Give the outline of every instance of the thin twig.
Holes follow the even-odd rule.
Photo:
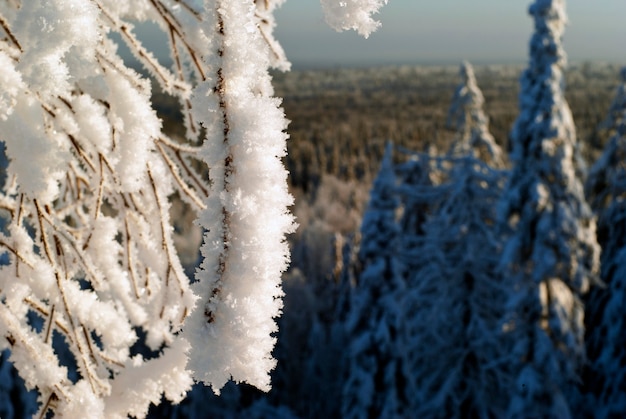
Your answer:
[[[168,269],[165,280],[167,281],[169,277],[169,273],[171,268],[173,264],[172,250],[169,245],[166,236],[166,227],[164,221],[164,213],[162,205],[159,198],[157,188],[149,166],[148,165],[147,171],[148,175],[152,188],[153,193],[155,198],[160,217],[162,238],[162,246],[166,253],[168,260]],[[178,270],[172,269],[173,272],[178,282],[178,285],[182,296],[184,292],[184,282],[179,276]]]
[[[53,327],[54,317],[55,305],[52,305],[50,313],[48,317],[48,320],[45,334],[44,343],[48,344],[50,341],[51,334]]]
[[[176,67],[179,78],[182,82],[186,82],[185,81],[184,75],[176,40],[174,29],[170,26],[169,33],[170,43],[172,47]],[[193,118],[191,101],[187,98],[181,101],[184,103],[184,115],[188,124],[189,128],[194,136],[197,137],[197,129]]]
[[[195,155],[199,153],[202,149],[201,147],[193,146],[186,144],[176,142],[172,140],[165,136],[161,136],[155,140],[163,143],[169,147],[175,150],[186,153]]]
[[[191,47],[184,36],[184,32],[177,21],[165,6],[160,1],[154,0],[150,0],[150,1],[165,22],[176,34],[184,45],[194,64],[199,74],[202,81],[206,81],[206,76],[200,59],[198,57],[195,49]]]
[[[203,184],[203,183],[194,173],[188,166],[183,157],[179,151],[175,151],[175,155],[182,168],[184,169],[186,173],[194,182],[202,192],[204,197],[207,197],[209,194],[208,190]]]
[[[10,29],[9,25],[7,21],[1,13],[0,16],[0,24],[7,35],[13,44],[17,47],[20,52],[24,52],[19,42]]]
[[[44,317],[49,317],[51,313],[47,311],[43,305],[33,300],[32,297],[28,297],[23,300],[27,304],[33,309],[39,313]],[[54,319],[54,323],[56,327],[60,329],[63,334],[69,339],[70,343],[73,342],[68,327],[57,315]]]
[[[94,219],[98,219],[103,198],[104,177],[103,170],[103,158],[102,154],[99,154],[99,176],[100,176],[98,189],[98,193],[96,201],[95,211],[94,215]]]
[[[85,272],[92,282],[95,287],[100,287],[101,285],[96,274],[89,265],[85,256],[81,250],[77,246],[75,240],[68,236],[68,233],[55,224],[49,217],[38,210],[38,214],[40,222],[41,229],[43,229],[43,220],[45,220],[55,232],[61,236],[70,247],[85,271]],[[49,259],[54,267],[53,259],[50,257]],[[47,248],[47,243],[44,243],[44,248]]]
[[[157,147],[160,153],[167,164],[173,177],[180,188],[181,192],[188,196],[198,209],[202,210],[206,208],[206,206],[202,200],[197,195],[186,183],[180,176],[180,175],[175,164],[167,154],[160,143],[156,142]]]
[[[96,58],[100,65],[101,69],[105,72],[107,71],[107,67],[117,72],[125,77],[138,91],[145,94],[147,90],[147,86],[139,80],[137,79],[137,75],[131,72],[125,67],[113,61],[107,56],[108,52],[98,49],[96,52]]]
[[[93,163],[89,157],[82,148],[74,136],[68,133],[66,133],[66,135],[77,152],[80,157],[85,161],[91,170],[95,172],[96,171],[94,163]]]
[[[44,217],[43,213],[36,199],[34,199],[33,202],[35,206],[40,230],[40,238],[43,245],[44,251],[48,260],[53,268],[55,265],[55,261],[50,248],[47,237],[44,225],[43,223]]]
[[[29,268],[34,269],[34,265],[33,265],[26,259],[14,248],[9,245],[5,242],[1,240],[0,241],[0,247],[3,247],[16,256],[17,260],[18,260],[27,265]]]
[[[126,255],[126,260],[129,272],[131,277],[131,281],[136,299],[139,300],[140,298],[140,294],[138,288],[137,282],[132,255],[131,238],[130,231],[128,223],[128,219],[125,215],[124,219],[125,227],[125,233],[126,241],[125,239]]]
[[[195,17],[198,21],[202,21],[202,19],[201,14],[192,7],[186,2],[182,0],[174,0],[175,2],[179,4]]]

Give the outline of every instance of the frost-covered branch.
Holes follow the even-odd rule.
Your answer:
[[[278,316],[281,306],[280,274],[286,267],[288,256],[284,235],[292,229],[292,218],[285,209],[292,202],[286,188],[286,173],[280,161],[285,152],[286,122],[278,99],[272,97],[272,88],[267,70],[271,62],[267,44],[259,32],[251,29],[256,26],[255,3],[251,0],[241,3],[224,1],[204,2],[211,20],[204,24],[219,28],[209,40],[209,46],[214,52],[206,62],[210,78],[194,98],[195,117],[207,128],[208,136],[202,153],[209,168],[212,185],[205,211],[200,214],[200,222],[206,229],[202,251],[204,258],[195,288],[202,301],[190,318],[185,335],[192,343],[190,366],[196,373],[196,377],[218,390],[231,378],[251,383],[265,390],[269,389],[269,372],[275,362],[271,356],[274,340],[270,335],[277,329],[273,317]]]
[[[7,209],[7,226],[0,238],[0,248],[10,256],[11,264],[1,267],[2,319],[2,347],[11,349],[11,359],[28,386],[39,391],[41,417],[49,411],[78,417],[86,411],[95,416],[124,417],[131,412],[142,417],[150,402],[158,402],[161,392],[185,394],[192,381],[185,369],[186,354],[180,351],[179,371],[156,369],[134,349],[140,330],[146,337],[144,343],[154,350],[179,351],[188,347],[177,343],[176,334],[196,301],[173,244],[168,197],[176,191],[183,199],[201,208],[208,192],[208,183],[187,159],[198,158],[198,148],[168,138],[161,130],[161,123],[152,107],[149,81],[124,64],[107,34],[116,30],[147,68],[151,68],[161,87],[184,99],[190,95],[191,83],[163,68],[132,33],[130,21],[162,17],[146,3],[68,0],[57,0],[44,3],[24,2],[17,7],[7,2],[0,3],[1,24],[8,37],[0,50],[2,69],[0,103],[0,136],[10,160],[7,184],[3,187],[2,206]],[[122,410],[116,410],[116,399],[111,397],[120,377],[137,378],[140,370],[156,394],[146,398],[138,395]],[[68,347],[71,359],[57,355],[59,338]],[[67,371],[77,365],[78,381],[70,379]]]
[[[274,10],[283,4],[286,0],[255,0],[256,9],[255,16],[257,20],[260,33],[263,39],[267,44],[270,50],[270,65],[275,68],[279,69],[283,71],[287,71],[291,68],[291,64],[288,60],[282,47],[274,37],[273,32],[276,25],[275,19],[273,14]]]
[[[495,167],[504,167],[503,152],[489,131],[489,120],[483,110],[484,98],[482,93],[477,84],[473,68],[469,62],[463,62],[460,68],[461,83],[456,89],[448,115],[448,126],[455,129],[457,133],[450,152],[454,155],[460,155],[473,154]]]

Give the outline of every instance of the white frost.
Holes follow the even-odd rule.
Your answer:
[[[190,367],[195,373],[195,378],[209,384],[217,391],[232,377],[236,381],[245,381],[267,391],[270,387],[269,372],[276,364],[271,354],[276,340],[271,336],[277,329],[273,318],[279,315],[282,305],[280,279],[289,259],[285,234],[293,230],[293,221],[286,208],[293,202],[287,191],[286,172],[279,159],[285,154],[286,121],[278,99],[271,97],[272,90],[267,69],[270,64],[268,47],[255,27],[254,6],[224,1],[217,4],[205,1],[205,8],[214,10],[215,23],[225,34],[214,34],[210,44],[222,51],[222,59],[206,62],[213,75],[213,80],[195,95],[196,111],[212,135],[205,140],[205,154],[214,186],[198,221],[207,229],[202,248],[204,260],[196,276],[199,281],[194,288],[202,300],[186,324],[185,335],[191,343]]]
[[[380,22],[373,19],[372,15],[378,13],[380,8],[387,4],[388,0],[321,0],[322,9],[323,9],[326,21],[332,28],[338,31],[349,30],[355,30],[361,35],[367,38],[373,32],[381,25]]]

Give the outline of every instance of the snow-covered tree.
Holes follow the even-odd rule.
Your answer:
[[[510,289],[504,327],[512,343],[509,361],[513,369],[515,384],[510,388],[508,417],[566,417],[571,414],[567,399],[577,378],[584,356],[584,315],[580,295],[587,291],[596,278],[599,262],[599,248],[595,236],[595,220],[584,198],[576,157],[576,135],[571,113],[564,96],[564,72],[566,57],[561,43],[566,21],[565,0],[535,0],[529,9],[530,15],[534,18],[535,30],[530,42],[530,61],[521,78],[520,111],[512,132],[513,152],[511,158],[514,166],[499,209],[504,228],[510,228],[514,231],[504,247],[501,268]]]
[[[624,263],[626,254],[626,169],[623,165],[626,160],[626,68],[621,70],[622,82],[618,88],[606,121],[606,126],[613,135],[609,140],[602,155],[590,170],[586,192],[598,217],[598,242],[602,246],[601,267],[601,278],[606,287],[592,289],[587,300],[586,322],[588,331],[587,346],[588,366],[584,378],[584,391],[593,398],[587,402],[597,417],[608,417],[617,416],[626,412],[626,401],[623,396],[626,385],[626,315],[624,304],[626,296],[626,267]]]
[[[469,62],[462,62],[459,73],[462,81],[455,91],[448,115],[448,126],[456,130],[456,134],[450,151],[452,155],[465,156],[470,152],[493,167],[501,168],[504,164],[503,152],[489,131],[489,121],[483,110],[484,98],[482,93],[477,84],[473,68]]]
[[[423,241],[411,257],[418,268],[410,272],[410,286],[406,294],[406,342],[411,374],[411,412],[417,417],[442,418],[476,417],[481,418],[502,417],[506,406],[502,391],[510,385],[505,365],[501,364],[504,348],[498,326],[503,312],[504,289],[497,269],[502,240],[494,228],[496,215],[495,207],[506,178],[500,172],[469,154],[452,160],[453,167],[449,183],[438,186],[446,189],[446,197],[435,213],[425,222]]]
[[[206,0],[202,3],[182,0],[57,0],[37,1],[1,0],[0,5],[0,136],[10,160],[7,182],[0,195],[0,207],[10,220],[0,238],[0,250],[11,258],[9,264],[0,268],[0,349],[11,349],[11,359],[28,386],[39,392],[39,415],[108,417],[145,416],[150,403],[159,403],[162,395],[175,402],[181,400],[195,379],[209,384],[217,391],[230,377],[268,390],[276,317],[281,307],[280,276],[289,259],[284,237],[294,226],[286,208],[291,202],[281,161],[285,148],[287,122],[272,89],[268,67],[289,68],[272,34],[275,23],[271,13],[283,0]],[[202,265],[191,288],[174,245],[169,198],[176,194],[199,215],[199,225],[205,229]],[[179,100],[187,134],[181,139],[167,137],[151,101],[152,83]],[[329,23],[367,34],[377,26],[370,17],[384,2],[353,0],[347,7],[331,10]],[[134,27],[139,22],[153,22],[167,38],[173,64],[168,69],[143,44]],[[113,37],[126,46],[152,78],[145,77],[123,63]],[[208,165],[210,182],[205,177],[197,162]],[[67,357],[59,354],[58,341],[67,347]],[[154,354],[144,357],[137,348],[145,347]]]
[[[407,313],[406,335],[411,376],[411,412],[419,417],[447,418],[460,417],[498,417],[503,415],[505,407],[502,390],[508,386],[506,366],[497,361],[503,359],[503,347],[498,325],[503,314],[503,285],[497,268],[503,236],[495,231],[496,203],[500,197],[505,179],[503,173],[485,162],[502,165],[502,152],[489,133],[487,119],[482,110],[482,94],[476,84],[471,66],[466,62],[461,67],[462,83],[456,91],[450,111],[450,120],[455,122],[457,132],[447,160],[443,165],[449,167],[445,182],[434,188],[441,197],[441,202],[424,221],[422,239],[409,258],[417,269],[411,270],[405,304]]]
[[[346,352],[348,365],[342,393],[341,416],[345,418],[402,417],[405,405],[403,391],[407,380],[402,360],[404,356],[400,330],[402,318],[401,300],[405,287],[396,253],[399,227],[396,221],[396,213],[399,203],[396,193],[396,180],[392,160],[392,146],[389,142],[378,176],[374,182],[368,206],[363,218],[361,247],[359,253],[363,269],[352,292],[349,309],[345,323],[348,342]]]

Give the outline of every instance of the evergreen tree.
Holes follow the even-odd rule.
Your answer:
[[[414,255],[421,268],[414,271],[406,304],[409,315],[407,331],[413,386],[417,391],[412,400],[412,411],[418,417],[443,418],[479,417],[483,418],[503,416],[504,411],[502,389],[509,385],[504,367],[497,362],[504,356],[499,352],[503,349],[498,326],[503,310],[503,291],[497,271],[498,257],[501,241],[494,231],[495,207],[503,185],[503,174],[471,156],[456,160],[446,198],[437,212],[426,222],[423,244]]]
[[[463,82],[456,91],[450,114],[458,130],[447,162],[450,169],[447,182],[436,187],[445,198],[423,224],[424,234],[422,244],[411,257],[419,268],[411,272],[410,287],[406,304],[409,315],[407,330],[409,362],[412,379],[411,411],[416,417],[445,418],[480,417],[485,418],[502,416],[504,412],[502,389],[507,387],[505,368],[496,361],[503,358],[499,352],[502,348],[498,324],[503,313],[503,292],[497,270],[498,259],[502,238],[494,233],[495,205],[501,193],[505,178],[502,173],[478,158],[483,157],[489,162],[502,165],[502,153],[489,132],[486,118],[482,109],[482,94],[476,85],[471,66],[465,62],[461,67]]]
[[[622,80],[610,109],[606,124],[612,134],[603,154],[591,169],[587,185],[587,194],[598,217],[598,240],[602,248],[601,267],[601,279],[607,287],[593,289],[587,301],[587,315],[586,322],[588,330],[587,351],[589,363],[586,370],[583,391],[591,397],[590,403],[597,417],[615,417],[626,412],[626,400],[623,395],[626,390],[626,313],[624,306],[626,295],[626,269],[624,262],[626,254],[626,169],[623,164],[626,159],[626,67],[621,72]]]
[[[589,207],[584,200],[582,184],[577,175],[582,172],[576,159],[576,137],[571,112],[564,98],[564,69],[566,60],[561,41],[566,21],[565,0],[536,0],[528,10],[534,19],[535,31],[530,42],[530,63],[521,78],[520,111],[512,133],[513,149],[512,159],[514,166],[500,208],[504,228],[512,228],[513,232],[505,245],[501,263],[505,278],[509,281],[510,293],[504,327],[511,340],[510,361],[515,382],[510,391],[508,417],[568,417],[571,413],[567,401],[584,358],[584,315],[580,295],[587,291],[596,276],[599,262],[599,249],[595,237],[595,221]]]
[[[448,126],[456,129],[456,136],[450,151],[452,155],[463,156],[470,153],[481,159],[493,167],[503,167],[503,152],[489,131],[489,120],[483,110],[484,98],[482,93],[477,84],[473,68],[469,62],[462,62],[459,71],[462,81],[455,91],[448,116]]]
[[[348,339],[347,356],[348,363],[347,374],[343,389],[341,414],[345,418],[360,418],[377,417],[390,418],[402,416],[403,398],[402,391],[406,380],[402,366],[402,349],[399,330],[402,317],[400,299],[405,289],[395,252],[399,229],[395,219],[398,205],[391,152],[392,148],[389,143],[379,173],[374,183],[368,208],[363,218],[360,258],[364,267],[350,300],[350,311],[345,322]]]

